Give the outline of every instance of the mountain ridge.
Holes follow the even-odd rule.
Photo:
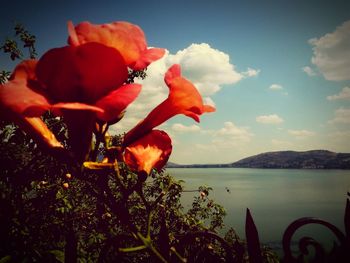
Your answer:
[[[243,168],[265,168],[288,169],[350,169],[350,153],[338,153],[326,150],[295,151],[287,150],[285,151],[277,151],[261,153],[259,154],[244,158],[235,162],[223,164],[194,164],[184,165],[168,162],[167,168]]]

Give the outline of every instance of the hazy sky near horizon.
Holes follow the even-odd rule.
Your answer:
[[[173,139],[173,153],[170,160],[179,163],[228,163],[250,155],[268,151],[324,149],[340,152],[350,152],[350,1],[240,1],[228,0],[208,1],[204,0],[146,1],[22,1],[14,0],[1,5],[0,28],[0,41],[13,35],[12,29],[15,21],[23,23],[30,32],[36,35],[39,56],[49,49],[66,45],[67,35],[66,21],[71,20],[76,24],[86,20],[97,24],[123,20],[137,24],[144,30],[149,46],[167,48],[167,54],[163,59],[151,65],[147,70],[148,76],[143,82],[143,90],[136,102],[129,107],[124,120],[111,128],[115,132],[123,132],[132,127],[168,95],[168,90],[163,80],[163,73],[175,62],[182,66],[183,75],[194,83],[207,102],[215,105],[217,112],[203,115],[199,124],[184,116],[177,116],[161,126]],[[0,55],[0,69],[12,70],[14,65],[4,55]]]

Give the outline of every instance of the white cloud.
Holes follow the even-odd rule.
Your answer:
[[[282,118],[275,114],[271,114],[273,115],[263,115],[256,117],[256,121],[260,123],[267,124],[278,124],[283,122],[284,120]]]
[[[229,55],[223,52],[213,48],[209,45],[205,43],[200,44],[192,44],[183,50],[178,51],[175,55],[169,55],[166,59],[169,66],[175,63],[181,64],[183,75],[192,81],[199,90],[202,96],[209,96],[219,91],[222,85],[236,83],[242,79],[243,75],[235,70],[235,66],[230,63]]]
[[[214,101],[209,97],[204,97],[203,100],[204,104],[209,105],[215,107],[216,106]]]
[[[302,138],[311,137],[309,136],[314,136],[315,134],[314,132],[306,130],[288,130],[288,133],[293,136],[300,139]]]
[[[340,93],[334,95],[328,96],[327,95],[327,100],[350,100],[350,88],[348,87],[344,87]]]
[[[260,71],[260,69],[256,70],[257,69],[253,69],[248,67],[247,71],[243,72],[242,73],[243,76],[246,77],[255,77],[259,75]]]
[[[224,127],[220,129],[214,133],[214,143],[221,143],[229,145],[232,143],[243,142],[249,142],[254,135],[251,133],[248,127],[241,127],[237,126],[232,122],[228,121],[224,123]]]
[[[306,66],[301,69],[309,76],[315,76],[316,74],[314,70],[310,67],[308,66]]]
[[[170,66],[176,63],[181,64],[182,75],[193,83],[197,88],[206,103],[210,105],[216,105],[210,96],[221,90],[222,85],[234,84],[241,80],[247,76],[242,73],[237,72],[234,65],[230,61],[229,55],[211,47],[207,44],[203,43],[201,44],[192,44],[188,47],[172,55],[168,50],[163,58],[151,64],[147,69],[147,76],[145,80],[136,80],[136,82],[142,84],[142,90],[138,98],[128,108],[124,119],[112,129],[120,131],[126,131],[136,125],[139,120],[143,119],[151,110],[165,99],[168,95],[169,90],[164,81],[164,74]],[[247,68],[249,73],[252,77],[254,74],[254,69]],[[137,121],[133,122],[129,120],[130,118]]]
[[[277,84],[273,84],[268,88],[271,90],[282,90],[283,88],[281,85]]]
[[[309,42],[312,46],[313,52],[313,56],[311,60],[312,63],[317,66],[320,71],[327,80],[339,81],[344,80],[350,80],[350,20],[348,20],[338,27],[337,27],[335,31],[327,34],[317,39],[317,38],[310,39]]]
[[[231,162],[233,161],[249,155],[255,153],[251,147],[246,147],[251,141],[254,136],[249,127],[238,126],[230,121],[226,121],[220,128],[220,126],[215,130],[206,130],[200,129],[199,132],[193,133],[193,136],[184,143],[180,143],[174,147],[172,157],[171,155],[171,160],[178,163],[220,163]],[[187,130],[188,127],[192,127],[194,125],[183,127],[185,125],[175,125],[182,129]],[[177,139],[180,140],[180,136],[187,136],[187,134],[182,135],[176,132]],[[197,130],[199,128],[192,128],[193,130]],[[251,151],[248,153],[245,151]]]
[[[349,152],[350,146],[350,130],[341,131],[335,131],[329,134],[328,135],[327,142],[331,143],[329,148],[333,148],[335,152]]]
[[[172,130],[179,133],[192,132],[199,132],[201,130],[199,126],[194,124],[189,126],[185,126],[185,125],[178,123],[174,123],[176,124],[173,124],[171,128],[172,128]]]
[[[347,131],[337,131],[329,134],[328,136],[332,138],[336,139],[342,142],[348,141],[349,143],[350,141],[350,132],[349,130]]]
[[[338,123],[342,123],[349,124],[350,122],[350,108],[340,108],[335,111],[335,115],[334,119],[330,120],[329,123],[331,124]]]

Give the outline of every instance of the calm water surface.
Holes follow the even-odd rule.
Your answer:
[[[297,170],[277,169],[205,168],[174,168],[166,170],[174,177],[185,181],[185,190],[195,190],[201,185],[206,185],[213,188],[211,196],[216,202],[224,206],[227,212],[225,223],[227,227],[233,226],[240,236],[244,238],[244,227],[246,208],[249,208],[256,223],[261,241],[272,246],[279,246],[282,239],[283,232],[292,221],[301,217],[318,217],[331,223],[344,230],[343,219],[347,192],[350,188],[350,170]],[[326,244],[332,244],[333,236],[321,227],[314,227],[306,226],[296,233],[296,238],[307,235],[317,238]],[[189,209],[193,195],[199,193],[184,193],[183,202],[184,207]],[[226,188],[230,189],[228,193]]]

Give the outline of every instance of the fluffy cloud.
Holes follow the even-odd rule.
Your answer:
[[[314,132],[306,130],[288,130],[288,133],[293,136],[300,139],[302,138],[311,137],[309,136],[314,136],[315,134]]]
[[[209,97],[203,97],[203,100],[204,104],[209,105],[215,107],[216,106],[214,101]]]
[[[271,114],[273,115],[264,115],[256,117],[256,121],[260,123],[267,124],[278,124],[283,122],[284,120],[282,118],[275,114]]]
[[[256,76],[259,71],[249,68],[246,72],[240,73],[236,71],[235,67],[230,61],[229,55],[211,47],[207,44],[203,43],[201,44],[193,44],[186,48],[177,52],[176,54],[171,54],[168,50],[163,58],[151,64],[147,69],[147,76],[145,80],[136,80],[136,82],[142,84],[142,91],[137,100],[128,107],[125,117],[118,125],[118,130],[125,131],[133,127],[137,122],[145,117],[151,110],[168,96],[169,89],[164,82],[164,74],[170,66],[176,63],[181,65],[183,76],[191,81],[198,89],[206,104],[215,105],[210,96],[219,91],[223,85],[234,84],[246,77]]]
[[[334,95],[328,96],[327,95],[327,100],[350,100],[350,88],[348,87],[344,87],[340,93]]]
[[[271,90],[282,90],[283,88],[281,85],[277,84],[273,84],[268,88]]]
[[[214,133],[214,143],[224,143],[224,145],[226,141],[227,144],[241,142],[249,142],[254,135],[250,132],[249,128],[245,127],[239,127],[237,126],[232,122],[229,121],[224,123],[224,127],[220,129]]]
[[[246,77],[255,77],[259,75],[260,71],[260,70],[253,69],[248,67],[247,71],[243,72],[242,73],[243,76]]]
[[[350,131],[338,131],[331,133],[327,136],[335,139],[336,139],[342,142],[348,141],[349,143],[350,141]]]
[[[349,152],[350,146],[350,131],[348,130],[344,131],[336,131],[329,134],[328,135],[327,141],[331,143],[334,148],[334,151],[341,152]]]
[[[308,66],[306,66],[301,69],[309,76],[315,76],[316,74],[314,70],[310,67]]]
[[[238,83],[243,77],[242,73],[237,72],[234,65],[230,63],[229,55],[211,47],[205,43],[200,44],[193,44],[183,50],[179,51],[174,55],[169,55],[166,59],[168,66],[177,63],[181,65],[184,76],[193,82],[203,96],[209,96],[220,90],[221,85]]]
[[[313,52],[312,63],[316,65],[325,78],[325,79],[330,80],[338,81],[345,80],[350,80],[350,20],[345,22],[341,26],[337,27],[335,31],[327,34],[317,39],[317,38],[310,39],[309,42],[312,46]]]
[[[251,147],[244,147],[250,143],[254,135],[250,130],[249,127],[238,126],[231,121],[227,121],[221,126],[214,130],[207,130],[200,128],[195,128],[196,125],[186,126],[181,124],[172,125],[172,129],[168,129],[167,131],[174,132],[175,138],[179,142],[173,150],[171,160],[178,163],[218,163],[231,162],[239,159],[243,156],[247,156],[253,154],[254,152]],[[181,136],[188,136],[188,134],[181,134],[182,130],[189,131],[194,131],[191,137],[187,137],[185,143],[179,141],[182,140]]]
[[[171,128],[174,131],[179,133],[192,132],[196,132],[200,131],[200,127],[199,126],[194,124],[189,126],[186,126],[182,124],[178,123],[174,124],[173,124]]]
[[[340,108],[335,111],[335,115],[334,119],[330,120],[329,123],[331,124],[338,123],[342,123],[349,124],[350,122],[350,108]]]

